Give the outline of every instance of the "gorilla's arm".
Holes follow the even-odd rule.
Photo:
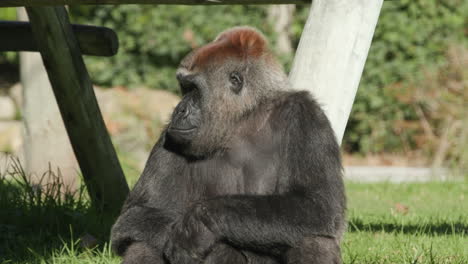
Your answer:
[[[163,246],[166,240],[163,237],[167,237],[168,227],[173,220],[169,213],[159,209],[135,205],[126,210],[118,219],[115,225],[113,226],[111,240],[116,253],[122,256],[130,245],[136,242],[143,242],[156,251],[161,252]]]
[[[300,243],[302,238],[309,235],[336,237],[337,232],[333,213],[326,209],[330,207],[326,202],[312,200],[301,195],[290,194],[282,195],[258,196],[247,196],[243,195],[219,198],[211,200],[199,205],[199,219],[222,240],[238,248],[247,249],[273,254],[282,254],[286,250]]]
[[[313,235],[329,237],[339,237],[341,233],[344,214],[344,193],[341,175],[341,164],[339,150],[332,130],[325,116],[313,100],[309,99],[306,93],[298,93],[288,99],[270,122],[280,129],[283,155],[281,163],[285,163],[287,175],[278,175],[279,181],[285,182],[285,191],[279,194],[267,195],[234,195],[217,197],[199,203],[186,213],[186,230],[198,230],[197,224],[201,223],[209,229],[219,241],[225,241],[237,248],[248,249],[267,253],[281,254],[287,249],[299,243],[302,238],[309,235]],[[191,251],[199,252],[198,245],[192,245]],[[183,238],[183,232],[179,232],[179,240]],[[201,248],[206,251],[206,246]]]
[[[159,253],[162,258],[162,249],[167,239],[170,225],[176,218],[176,214],[163,206],[156,203],[151,198],[155,196],[154,190],[158,180],[162,176],[160,171],[158,171],[156,164],[152,164],[158,154],[157,152],[161,149],[162,142],[158,142],[153,149],[147,163],[145,169],[137,183],[132,190],[125,202],[121,214],[112,228],[111,237],[112,246],[117,254],[123,256],[128,256],[127,248],[132,250],[132,244],[138,243],[144,245],[145,250],[141,250],[141,247],[137,247],[139,251]],[[139,252],[138,255],[143,254]]]

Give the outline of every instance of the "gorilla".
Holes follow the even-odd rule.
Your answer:
[[[110,235],[114,251],[123,258],[123,263],[179,264],[201,263],[210,264],[237,263],[269,264],[280,263],[341,263],[340,244],[345,225],[345,199],[340,152],[334,133],[327,118],[315,100],[306,91],[295,91],[290,88],[286,75],[269,50],[265,38],[257,30],[247,27],[236,27],[223,32],[210,43],[193,51],[182,60],[176,74],[183,96],[173,113],[170,121],[151,152],[142,175],[129,195]]]

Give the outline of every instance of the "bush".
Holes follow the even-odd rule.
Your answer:
[[[444,163],[455,168],[458,172],[466,174],[468,170],[468,115],[468,93],[466,89],[468,85],[468,47],[460,46],[450,46],[446,54],[447,63],[434,70],[425,70],[423,80],[413,80],[404,85],[397,85],[388,90],[397,101],[410,107],[417,117],[413,120],[403,120],[394,122],[393,131],[398,135],[404,131],[413,136],[409,139],[416,149],[422,151],[425,156],[432,157],[432,166],[439,167]]]
[[[410,151],[418,147],[415,130],[404,127],[407,123],[421,120],[411,102],[400,100],[406,93],[411,93],[420,88],[418,84],[423,84],[428,72],[437,72],[447,65],[447,53],[449,46],[455,43],[466,46],[468,42],[466,38],[467,26],[468,2],[461,0],[404,0],[400,1],[386,1],[383,6],[356,99],[348,125],[344,142],[346,149],[364,153],[375,152]],[[434,95],[427,94],[427,98],[435,100]],[[406,87],[397,93],[395,89],[399,87]]]

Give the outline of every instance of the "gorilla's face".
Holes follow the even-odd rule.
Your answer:
[[[228,134],[235,128],[235,124],[239,122],[240,117],[245,113],[249,106],[245,104],[249,102],[250,93],[246,90],[244,69],[235,65],[226,63],[215,67],[206,67],[206,69],[201,71],[190,71],[181,66],[177,72],[177,76],[183,96],[182,100],[175,109],[170,123],[167,130],[169,137],[175,142],[184,147],[184,151],[194,155],[210,152],[222,147],[222,142],[226,142]]]
[[[201,102],[201,88],[196,80],[195,75],[188,74],[184,75],[179,73],[177,76],[182,92],[184,96],[181,102],[178,104],[173,113],[172,119],[168,128],[168,133],[172,139],[179,143],[186,144],[193,140],[202,123]]]

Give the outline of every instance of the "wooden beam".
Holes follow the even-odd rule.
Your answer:
[[[116,54],[118,50],[118,39],[116,33],[111,29],[103,27],[99,27],[82,25],[72,25],[73,32],[77,39],[82,54],[86,55],[103,56],[112,56]],[[0,21],[0,36],[2,36],[2,41],[0,41],[0,52],[5,51],[39,51],[33,36],[30,24],[27,22]]]
[[[358,87],[361,76],[382,5],[383,0],[313,0],[309,16],[302,34],[290,75],[290,82],[295,89],[310,91],[322,106],[330,121],[339,142],[341,142]]]
[[[74,5],[86,5],[109,4],[151,4],[158,5],[162,4],[167,5],[228,5],[239,4],[243,5],[250,4],[309,4],[311,0],[0,0],[0,7],[10,7],[29,6]]]
[[[46,70],[74,151],[84,177],[87,188],[94,205],[98,208],[113,212],[118,212],[129,190],[113,146],[104,124],[94,91],[79,49],[77,40],[73,33],[65,7],[30,7],[26,8],[32,27],[32,31],[38,47],[41,53]]]

